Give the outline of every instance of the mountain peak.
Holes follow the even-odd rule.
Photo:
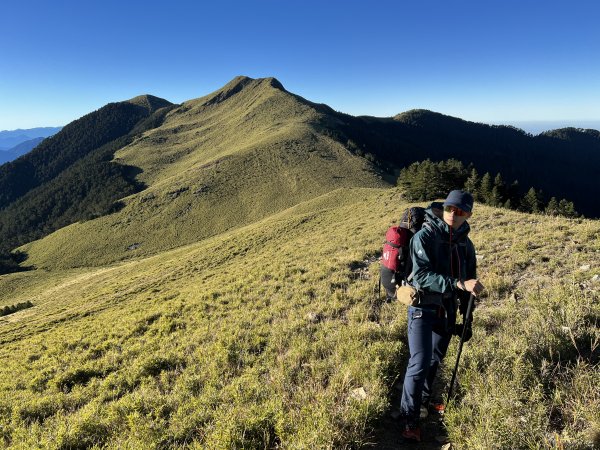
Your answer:
[[[564,140],[585,139],[597,140],[600,139],[600,131],[592,129],[588,129],[569,127],[565,127],[567,128],[563,128],[546,131],[540,134],[540,136],[547,137],[555,138]]]
[[[256,80],[264,84],[266,84],[282,91],[286,91],[284,87],[280,81],[273,77],[267,77],[269,78],[264,78]]]
[[[246,88],[256,88],[260,87],[265,88],[274,88],[282,91],[287,92],[281,83],[275,77],[261,78],[254,79],[246,76],[237,76],[220,89],[214,92],[207,100],[204,104],[206,106],[220,103],[240,92]]]
[[[238,87],[244,87],[251,84],[258,86],[263,85],[277,88],[285,91],[285,89],[280,81],[273,77],[257,78],[256,79],[246,76],[241,75],[234,78],[221,89],[232,89]]]
[[[425,109],[413,109],[400,113],[393,117],[394,120],[402,122],[409,124],[415,124],[421,121],[434,118],[446,118],[457,119],[450,116],[446,116],[440,113]]]
[[[129,103],[140,106],[146,109],[150,112],[153,112],[161,108],[172,105],[172,103],[164,99],[151,95],[145,94],[133,98],[127,101]]]

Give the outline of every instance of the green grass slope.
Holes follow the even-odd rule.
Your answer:
[[[13,162],[0,167],[0,234],[4,237],[0,243],[0,273],[11,270],[12,264],[7,259],[8,253],[16,247],[48,235],[52,232],[69,224],[107,214],[117,209],[119,200],[143,188],[135,179],[136,169],[111,161],[115,151],[133,141],[134,137],[142,132],[158,125],[168,110],[174,106],[164,100],[150,96],[141,96],[128,101],[110,104],[69,124],[57,134],[43,141],[36,149]]]
[[[220,90],[208,96],[188,102],[170,112],[161,126],[145,133],[133,143],[116,153],[115,161],[142,169],[138,180],[147,185],[148,189],[124,199],[125,207],[117,213],[88,222],[74,224],[23,248],[31,257],[26,263],[45,268],[91,266],[152,254],[201,240],[225,231],[255,222],[298,203],[342,187],[381,187],[386,185],[365,159],[354,155],[338,142],[319,132],[316,124],[322,115],[319,108],[285,91],[276,80],[238,77]]]
[[[380,231],[388,224],[382,206],[394,200],[392,190],[342,189],[282,212],[264,221],[150,258],[97,269],[22,273],[3,277],[0,289],[3,301],[16,302],[29,298],[36,306],[0,319],[1,358],[5,363],[0,370],[0,436],[6,446],[57,447],[102,445],[131,448],[166,448],[195,445],[206,448],[261,448],[281,442],[288,448],[323,448],[363,442],[366,420],[386,408],[385,379],[401,348],[394,306],[389,306],[381,325],[368,321],[372,281],[356,276],[351,266],[377,250]],[[353,397],[353,390],[364,387],[368,398]]]
[[[373,440],[370,427],[385,413],[391,387],[406,356],[404,307],[395,303],[378,306],[372,295],[379,264],[371,257],[378,252],[386,229],[403,208],[397,189],[342,188],[304,202],[259,221],[155,256],[93,268],[18,273],[0,277],[0,306],[31,301],[35,306],[0,318],[0,444],[8,448],[288,448],[299,449],[360,447]],[[447,409],[446,424],[455,448],[592,448],[600,433],[599,348],[600,303],[598,296],[600,225],[597,221],[558,219],[477,206],[471,222],[480,264],[480,278],[488,288],[476,311],[473,340],[464,347],[458,400]],[[447,360],[455,358],[453,345]]]

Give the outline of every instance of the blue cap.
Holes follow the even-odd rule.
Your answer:
[[[442,206],[454,206],[462,210],[470,213],[472,211],[473,205],[474,200],[472,195],[468,192],[460,190],[452,190],[448,195]]]

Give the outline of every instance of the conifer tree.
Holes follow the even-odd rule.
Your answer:
[[[502,204],[502,197],[498,188],[498,187],[494,186],[490,195],[489,201],[489,205],[494,206],[501,206]]]
[[[505,193],[506,189],[500,173],[498,173],[495,178],[492,187],[491,191],[487,200],[488,204],[492,206],[502,206],[504,202],[505,198]]]
[[[464,183],[467,177],[467,172],[462,162],[454,159],[438,162],[432,162],[429,158],[424,161],[414,163],[409,166],[402,169],[397,184],[405,189],[405,194],[408,199],[420,201],[431,200],[444,197],[450,190],[460,188]]]
[[[491,176],[487,171],[482,178],[479,191],[481,201],[487,204],[490,204],[490,201],[493,187],[492,183]]]
[[[573,202],[568,201],[565,199],[561,199],[558,204],[558,214],[567,217],[574,217],[572,218],[578,217],[578,214],[574,207],[574,206]]]
[[[555,197],[551,197],[551,198],[547,205],[545,209],[545,213],[553,216],[558,215],[559,211],[559,204]]]
[[[461,161],[454,159],[450,159],[438,163],[439,170],[443,178],[444,182],[442,188],[442,196],[446,195],[448,191],[461,188],[464,184],[468,176],[468,170],[466,169]]]
[[[523,198],[521,202],[521,207],[523,211],[528,212],[536,213],[540,212],[540,195],[532,186],[527,193]]]
[[[464,190],[471,193],[476,201],[480,201],[479,189],[481,180],[479,178],[478,171],[473,167],[469,176],[465,182],[464,186]]]
[[[507,186],[506,191],[506,196],[508,200],[509,198],[511,205],[512,205],[516,208],[520,203],[520,188],[518,180],[514,180],[511,184]]]

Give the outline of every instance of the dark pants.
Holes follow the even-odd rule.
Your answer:
[[[453,307],[446,308],[447,314],[443,308],[433,306],[417,307],[409,306],[408,311],[408,338],[410,357],[405,375],[400,409],[403,416],[410,422],[418,422],[421,404],[428,403],[432,394],[433,383],[439,366],[447,351],[456,319],[456,313]]]

